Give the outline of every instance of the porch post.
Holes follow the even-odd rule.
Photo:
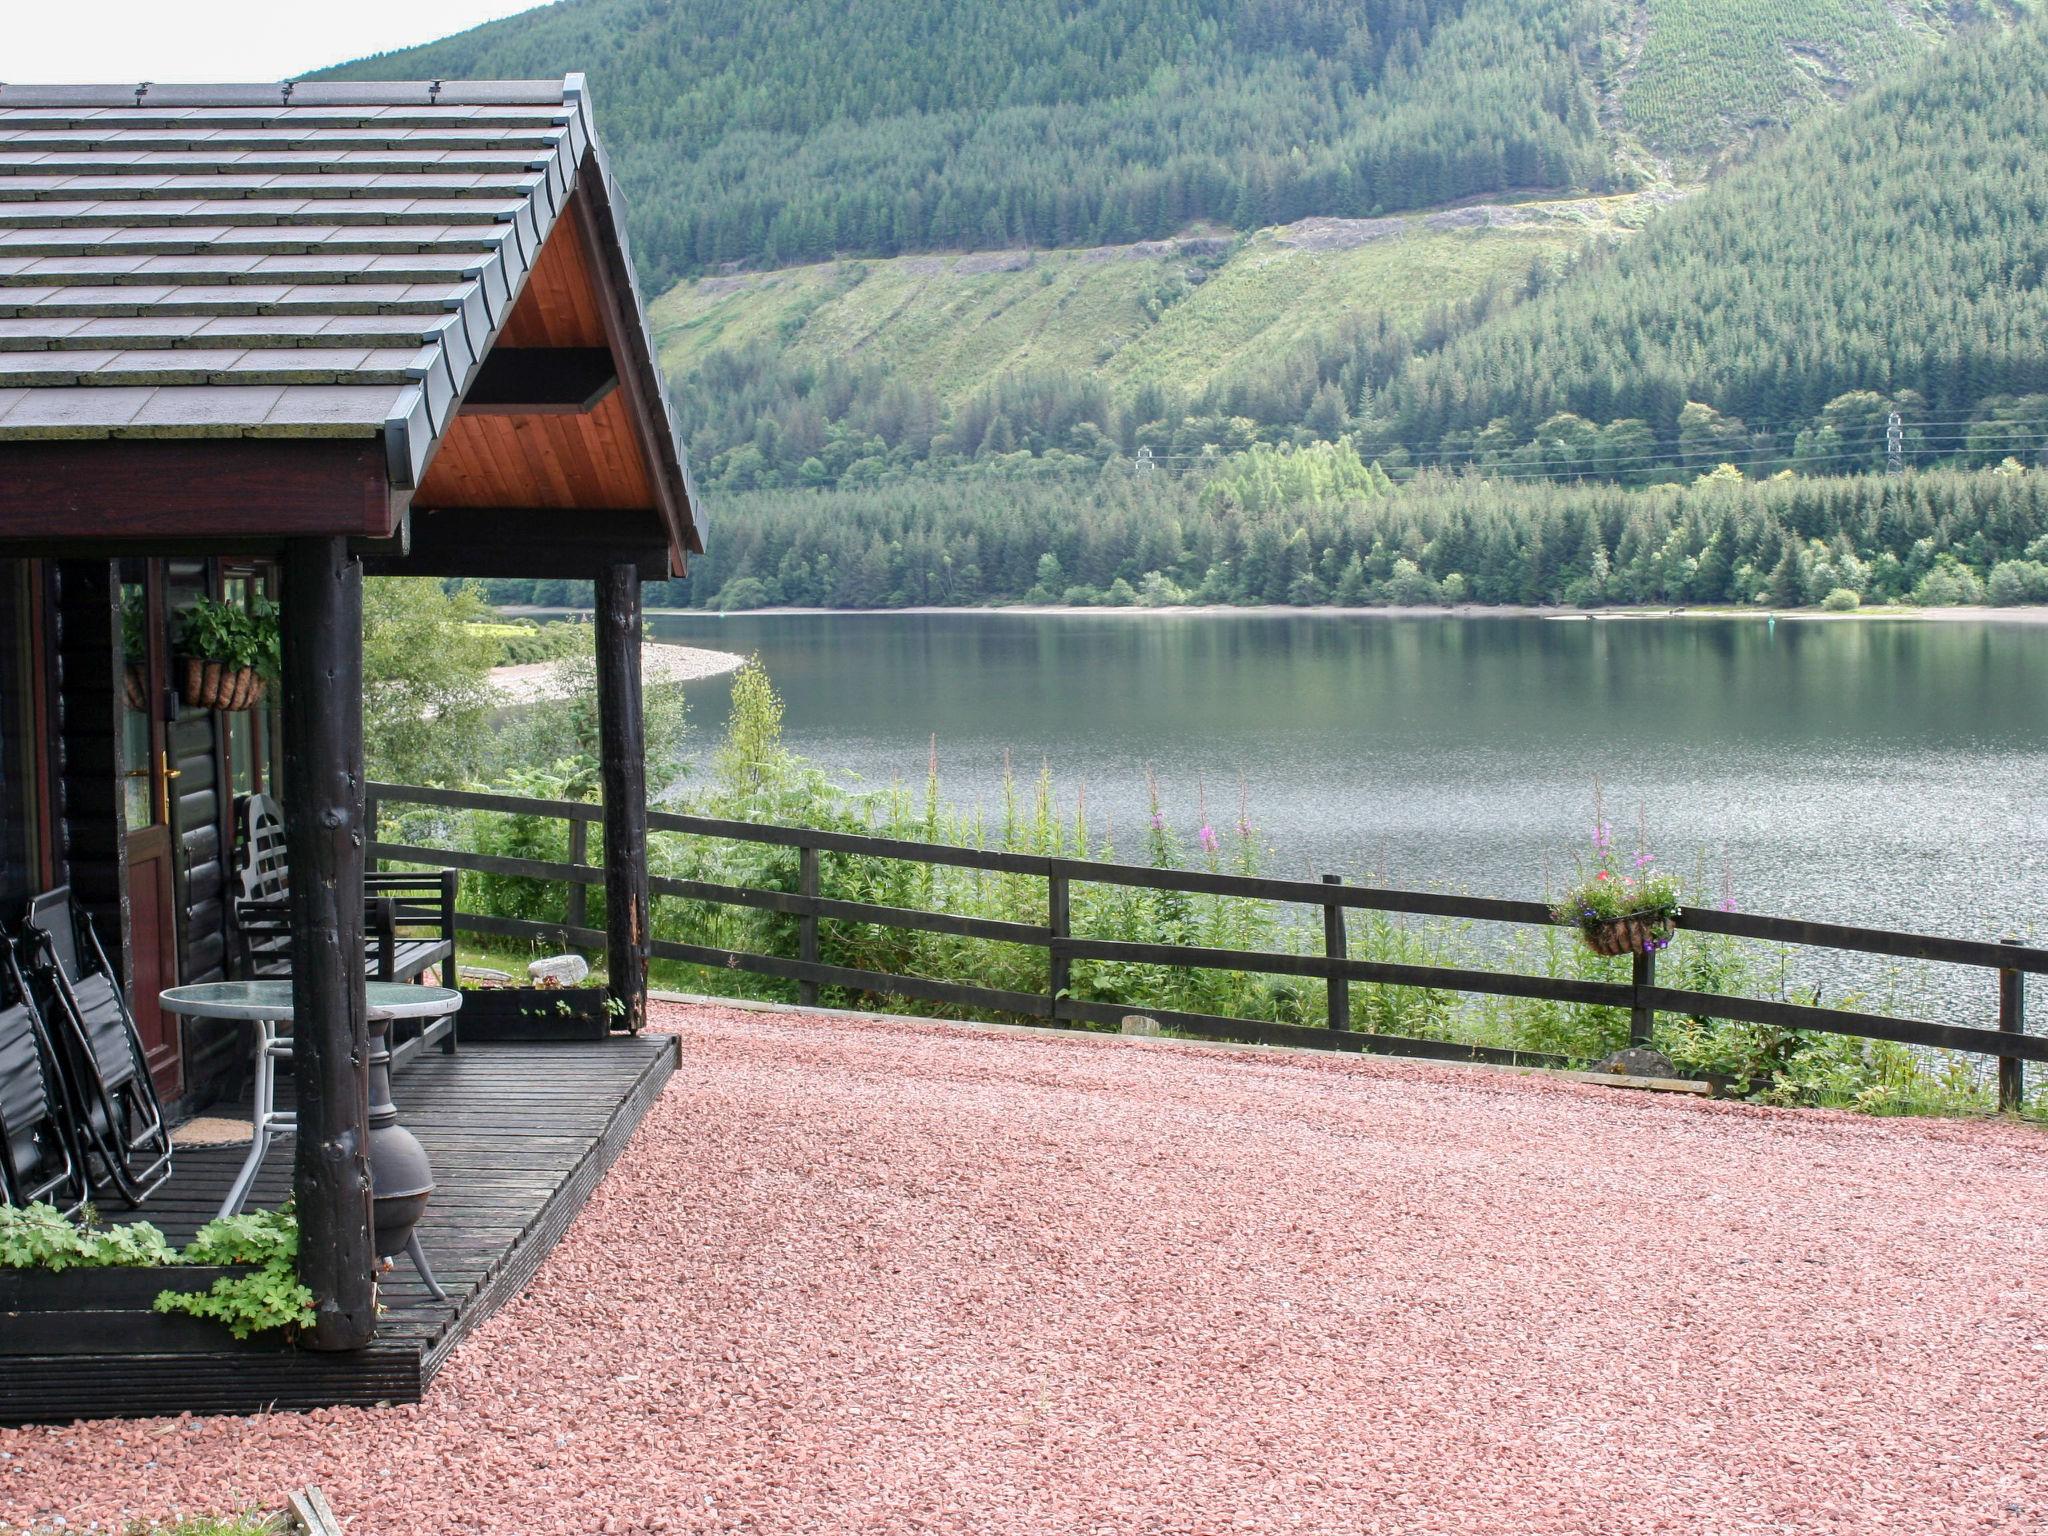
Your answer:
[[[615,1024],[637,1032],[645,1023],[648,963],[647,813],[641,663],[642,602],[639,568],[629,561],[606,564],[595,584],[595,595],[606,904],[606,941],[610,997],[617,1002]]]
[[[294,1188],[300,1227],[299,1271],[316,1300],[312,1347],[337,1351],[364,1346],[376,1331],[369,1159],[364,931],[364,791],[362,707],[362,567],[339,537],[290,540],[285,554],[282,629],[283,802],[292,933],[293,1047],[297,1095]]]

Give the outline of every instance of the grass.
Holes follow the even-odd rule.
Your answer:
[[[1071,250],[1014,254],[1016,270],[986,271],[983,258],[931,255],[827,264],[684,282],[654,301],[651,311],[664,366],[686,374],[714,350],[771,340],[798,360],[836,357],[882,363],[956,401],[1003,372],[1094,371],[1121,389],[1161,381],[1187,388],[1270,361],[1288,346],[1330,331],[1347,312],[1407,318],[1476,292],[1497,278],[1517,279],[1538,259],[1562,257],[1602,232],[1625,232],[1641,221],[1645,206],[1633,197],[1521,203],[1522,225],[1510,228],[1431,228],[1427,214],[1406,218],[1402,234],[1342,250],[1314,250],[1293,242],[1288,228],[1266,230],[1242,242],[1221,264],[1184,254],[1138,257]]]

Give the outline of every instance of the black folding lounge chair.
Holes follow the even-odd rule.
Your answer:
[[[81,1164],[70,1133],[66,1091],[55,1047],[17,963],[11,939],[0,932],[0,1197],[16,1207],[44,1201],[71,1213],[83,1204],[87,1194]]]
[[[70,1090],[74,1134],[88,1181],[95,1194],[109,1191],[137,1206],[170,1176],[172,1148],[160,1100],[154,1088],[140,1036],[117,979],[87,915],[73,903],[67,886],[35,898],[30,905],[23,935],[39,1000],[47,999]]]

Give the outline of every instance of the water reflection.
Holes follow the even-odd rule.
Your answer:
[[[1085,781],[1089,803],[1135,841],[1149,765],[1167,786],[1176,820],[1192,830],[1198,781],[1224,821],[1243,780],[1253,820],[1284,873],[1381,871],[1392,880],[1521,897],[1567,869],[1584,836],[1593,775],[1605,779],[1615,820],[1628,823],[1639,800],[1666,861],[1730,871],[1745,908],[1981,936],[2033,931],[2044,893],[2040,788],[2048,761],[2048,632],[2010,626],[1882,621],[1391,619],[1329,615],[959,615],[658,616],[659,637],[762,654],[787,703],[789,745],[851,780],[922,784],[928,739],[936,732],[946,793],[957,802],[993,804],[1006,749],[1027,776],[1047,761],[1064,805]],[[723,723],[725,683],[696,685],[700,744]]]

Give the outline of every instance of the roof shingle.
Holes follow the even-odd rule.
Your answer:
[[[581,76],[559,81],[96,86],[0,85],[0,441],[70,437],[383,437],[393,485],[412,488],[574,189],[595,172],[594,200],[617,226],[618,196],[595,136]],[[665,423],[663,450],[688,495],[686,459],[640,312],[641,365]]]

